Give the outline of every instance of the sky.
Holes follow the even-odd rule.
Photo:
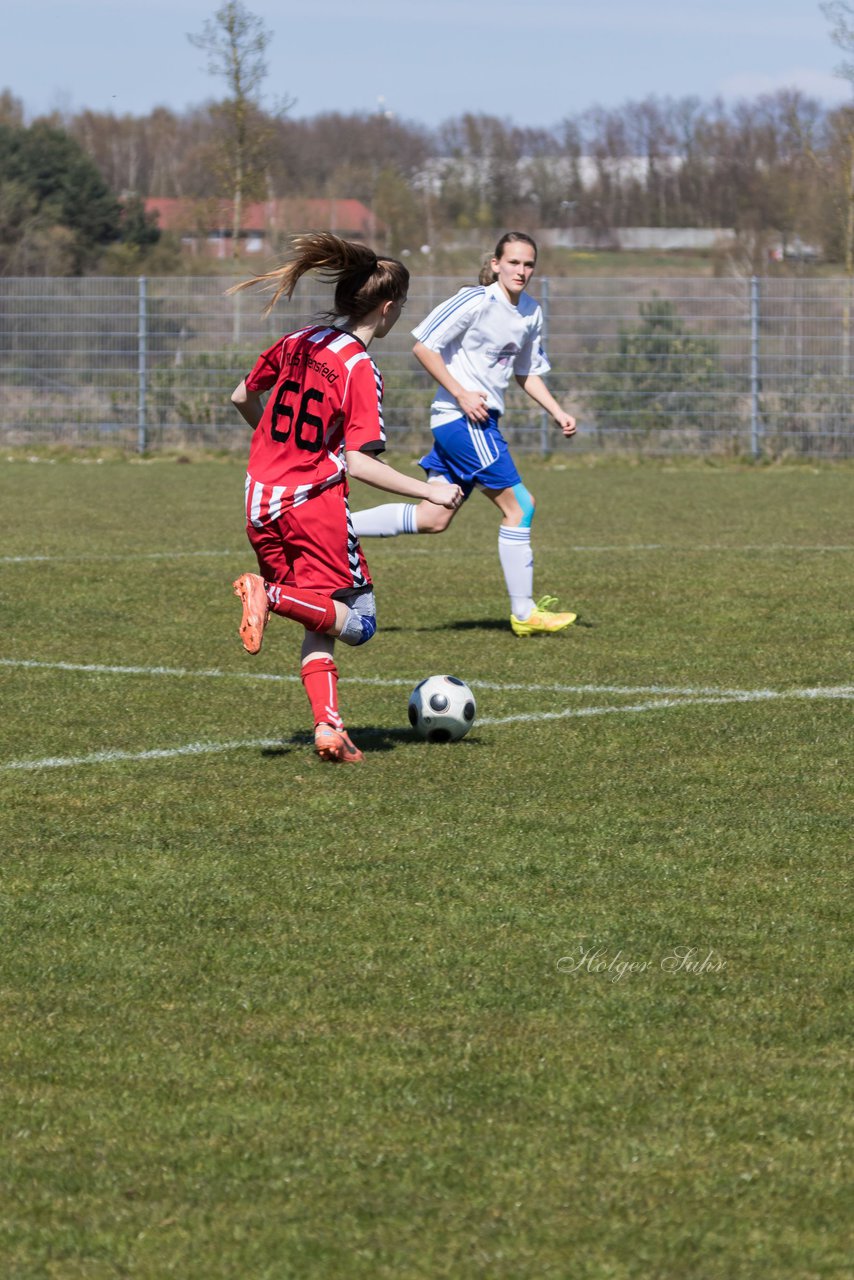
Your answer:
[[[384,111],[399,119],[431,127],[469,112],[490,114],[518,125],[550,127],[593,106],[614,106],[648,97],[750,98],[785,87],[796,87],[831,106],[851,97],[851,87],[834,72],[841,59],[817,0],[525,0],[430,0],[316,0],[310,5],[289,0],[243,0],[246,8],[263,20],[270,36],[264,106],[295,98],[289,114],[298,120],[334,110],[345,114]],[[27,120],[53,110],[74,114],[86,108],[139,117],[161,104],[179,112],[224,95],[223,83],[206,72],[204,55],[188,41],[218,9],[221,0],[19,0],[5,4],[0,49],[0,85],[23,102]]]

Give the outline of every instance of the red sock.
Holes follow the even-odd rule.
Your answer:
[[[334,604],[330,598],[313,591],[295,588],[278,583],[265,581],[265,587],[270,610],[299,623],[308,630],[314,632],[326,632],[334,625],[336,618]]]
[[[343,729],[343,722],[338,710],[337,694],[338,672],[334,660],[330,657],[317,657],[302,665],[301,678],[312,708],[315,726],[322,722],[326,723],[337,729]]]

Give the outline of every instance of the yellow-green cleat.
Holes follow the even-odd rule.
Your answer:
[[[536,602],[534,608],[529,617],[521,621],[511,614],[511,627],[514,634],[521,637],[542,634],[551,634],[567,629],[578,617],[574,612],[553,612],[554,607],[559,603],[556,597],[546,595]]]

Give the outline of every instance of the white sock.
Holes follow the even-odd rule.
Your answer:
[[[417,533],[416,504],[397,503],[383,505],[369,509],[352,513],[352,522],[357,537],[391,537],[403,533]]]
[[[533,557],[530,540],[530,528],[500,526],[499,531],[498,548],[500,561],[510,598],[512,614],[520,621],[527,619],[534,608],[533,591]]]

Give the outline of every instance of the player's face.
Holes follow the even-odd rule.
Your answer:
[[[513,302],[517,301],[522,291],[526,288],[535,268],[536,262],[536,252],[531,245],[523,241],[511,241],[504,245],[501,259],[493,258],[491,265],[498,278],[498,282],[504,291]]]

